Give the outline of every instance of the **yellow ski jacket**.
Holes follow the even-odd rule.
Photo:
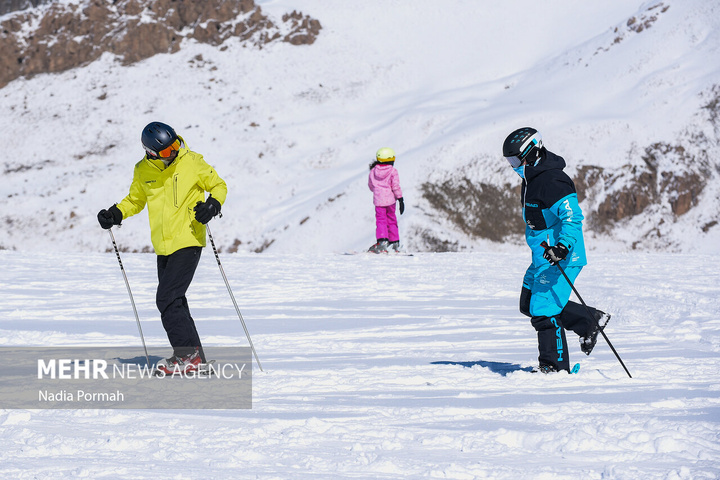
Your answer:
[[[206,245],[206,226],[195,220],[195,213],[193,209],[198,202],[205,201],[205,192],[208,192],[223,205],[227,195],[227,186],[212,167],[204,161],[203,156],[188,149],[181,136],[182,145],[174,162],[166,167],[162,160],[145,157],[135,165],[133,179],[128,194],[117,206],[125,219],[142,211],[147,203],[152,245],[157,255],[169,255],[181,248]]]

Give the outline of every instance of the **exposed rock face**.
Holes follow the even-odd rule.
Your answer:
[[[504,185],[500,187],[486,183],[474,181],[467,177],[459,177],[445,180],[441,183],[426,182],[422,184],[421,189],[423,196],[435,210],[442,212],[445,216],[463,232],[471,237],[484,238],[499,242],[503,241],[509,236],[521,234],[525,229],[525,225],[519,213],[521,207],[519,186]]]
[[[574,180],[578,189],[581,201],[586,195],[598,196],[604,193],[604,198],[588,216],[589,225],[599,231],[607,231],[617,222],[641,214],[651,205],[668,206],[671,213],[677,217],[685,214],[698,203],[699,197],[706,185],[706,179],[697,172],[708,162],[690,155],[683,146],[663,143],[656,143],[646,148],[642,156],[645,166],[627,166],[616,171],[606,171],[600,167],[590,166],[583,166]]]
[[[118,0],[111,2],[100,0],[86,0],[76,4],[52,3],[45,7],[17,12],[4,20],[0,26],[0,88],[18,77],[46,73],[60,72],[92,62],[106,52],[114,53],[127,65],[161,53],[178,52],[182,39],[190,39],[218,46],[231,37],[238,37],[243,41],[259,47],[272,41],[282,41],[297,45],[313,44],[321,28],[320,22],[298,12],[285,15],[279,25],[274,24],[252,0],[212,0],[194,1],[172,0]]]
[[[676,144],[658,142],[645,147],[640,155],[641,163],[614,169],[605,169],[599,166],[585,165],[577,169],[574,179],[580,201],[588,200],[584,212],[588,229],[600,233],[610,233],[621,222],[650,212],[657,225],[673,221],[692,210],[699,202],[701,195],[708,184],[708,174],[714,169],[720,170],[711,152],[716,150],[717,141],[700,133],[688,136]],[[475,180],[461,170],[440,181],[424,183],[421,188],[424,198],[434,210],[442,213],[445,219],[471,238],[482,238],[494,241],[505,241],[520,234],[525,228],[520,218],[519,187],[510,185],[494,186]],[[714,96],[705,107],[714,126],[718,118],[720,86],[711,90]],[[700,227],[706,231],[717,223],[710,223]],[[426,241],[427,246],[432,246],[432,241]],[[645,233],[638,232],[639,239]]]

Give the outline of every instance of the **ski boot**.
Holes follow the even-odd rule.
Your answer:
[[[195,348],[195,351],[189,354],[182,356],[173,355],[173,356],[167,359],[160,360],[156,366],[156,375],[162,375],[185,374],[197,371],[199,365],[203,363],[200,355],[199,348]]]
[[[388,252],[397,253],[401,252],[400,251],[400,244],[399,240],[397,241],[389,242],[388,247]]]
[[[383,239],[378,239],[377,243],[373,245],[373,246],[369,248],[368,252],[373,253],[387,253],[388,251],[389,243],[387,239],[385,238],[381,238]]]
[[[592,328],[590,334],[579,339],[582,352],[589,356],[596,344],[598,335],[601,329],[604,329],[612,316],[599,310],[597,310],[595,317],[596,322]]]
[[[551,365],[541,365],[538,367],[533,369],[531,373],[540,373],[547,374],[551,373],[558,372],[557,368],[555,366]]]

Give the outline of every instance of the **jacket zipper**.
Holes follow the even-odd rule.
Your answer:
[[[524,190],[522,196],[522,208],[521,213],[522,211],[523,220],[527,226],[526,213],[526,200],[528,184],[527,180],[525,180],[524,183]]]

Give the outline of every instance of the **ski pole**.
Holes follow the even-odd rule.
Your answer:
[[[263,371],[262,367],[252,341],[248,330],[244,320],[234,296],[227,278],[221,263],[209,225],[206,224],[207,231],[221,274],[225,282],[228,291],[244,330],[250,346],[260,370]]]
[[[148,367],[150,367],[150,362],[149,357],[144,338],[138,314],[132,293],[130,287],[127,276],[122,263],[119,250],[116,243],[114,235],[112,229],[108,229],[115,251],[125,282],[132,306],[135,316],[139,332],[142,342],[147,362]]]
[[[591,312],[589,308],[584,301],[576,289],[574,285],[567,275],[562,267],[558,263],[556,265],[570,286],[572,290],[585,308],[590,318],[594,320],[599,330],[603,337],[630,378],[633,378],[614,347],[605,333],[603,328],[599,324],[595,317]],[[546,242],[542,242],[541,245],[546,250],[550,248]]]

